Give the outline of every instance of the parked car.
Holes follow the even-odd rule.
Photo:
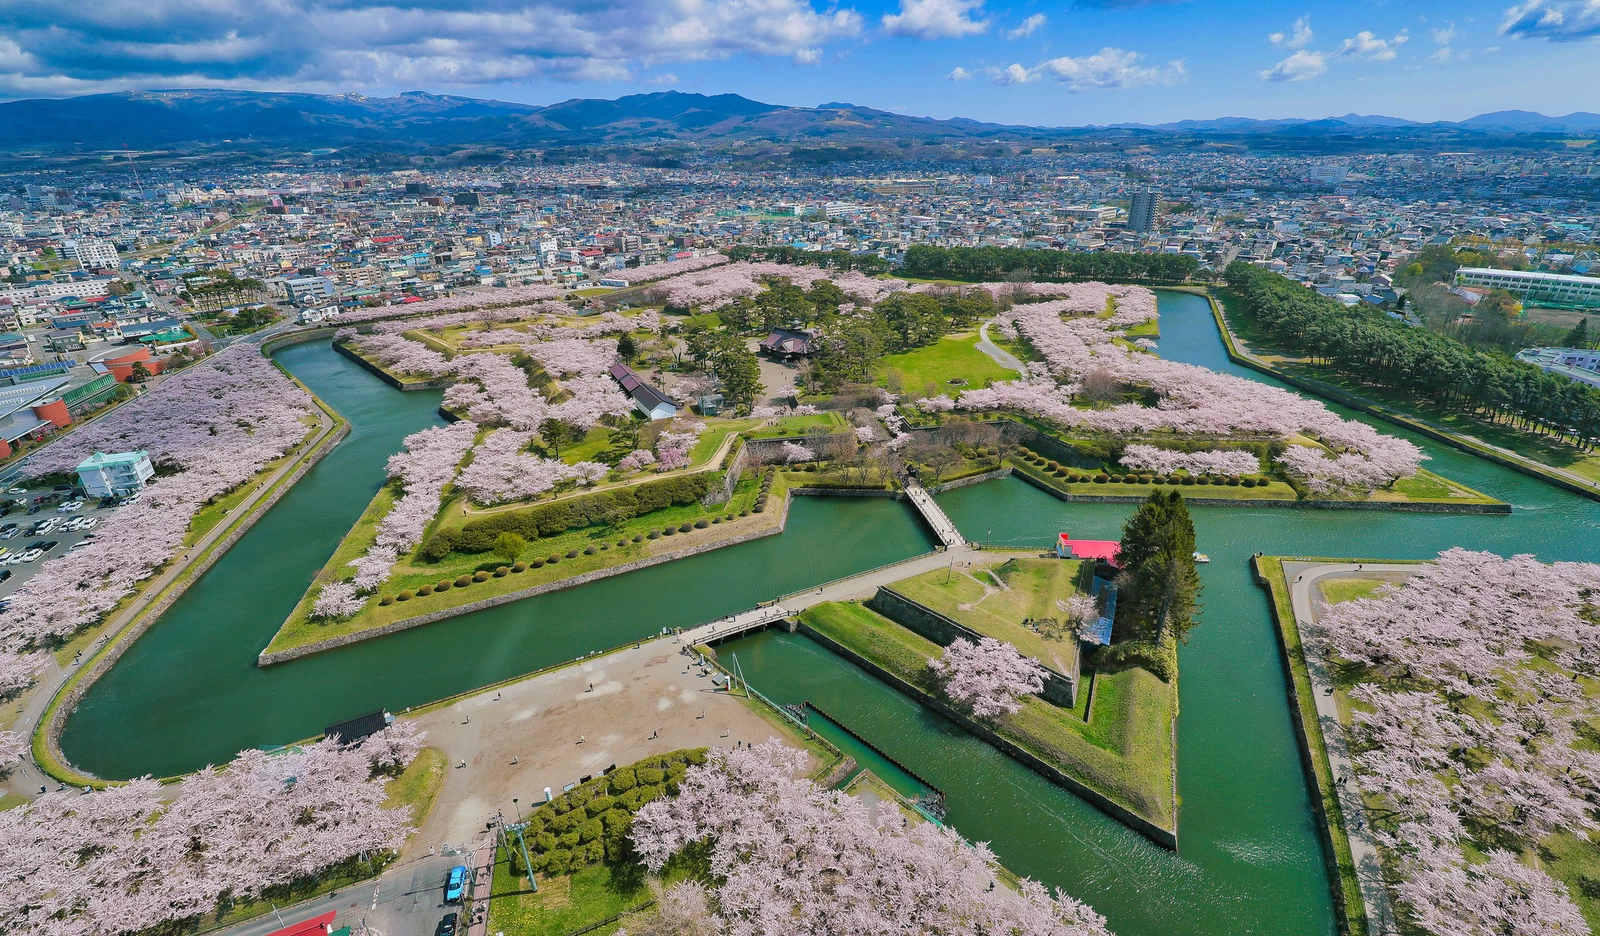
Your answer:
[[[41,550],[42,552],[47,553],[55,549],[59,545],[59,541],[51,540],[38,544],[37,548]]]
[[[21,561],[26,563],[36,561],[44,555],[44,550],[37,548],[32,548],[21,554]]]
[[[452,868],[449,872],[445,889],[445,902],[458,902],[462,900],[468,872],[468,867],[459,865]]]
[[[19,487],[11,487],[6,493],[13,495],[26,494],[26,489]]]
[[[441,920],[436,931],[436,936],[455,936],[457,931],[458,919],[458,914],[454,913],[448,913]]]
[[[100,522],[100,518],[90,516],[84,518],[83,522],[80,526],[80,529],[91,529],[96,526]]]
[[[0,539],[9,539],[15,537],[19,532],[19,525],[15,523],[9,523],[0,528]]]
[[[2,584],[11,578],[14,573],[8,568],[4,569],[0,569],[0,584]],[[9,600],[8,598],[6,605],[8,608],[9,604]]]

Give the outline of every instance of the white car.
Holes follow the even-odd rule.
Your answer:
[[[83,522],[80,524],[79,529],[90,529],[94,527],[101,521],[99,517],[88,516],[83,518]]]
[[[11,495],[16,495],[25,494],[26,490],[24,488],[14,487],[5,492]]]
[[[44,555],[44,550],[35,547],[21,554],[21,562],[32,562],[37,560]]]

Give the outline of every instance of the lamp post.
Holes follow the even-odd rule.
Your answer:
[[[513,797],[512,801],[516,812],[518,824],[520,825],[522,821],[520,815],[520,807],[517,805],[519,801],[517,797]]]

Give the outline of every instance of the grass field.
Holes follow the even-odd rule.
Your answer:
[[[967,388],[982,388],[990,383],[1015,379],[1020,375],[1015,371],[1001,366],[977,348],[978,333],[973,332],[945,337],[932,345],[904,353],[880,358],[875,368],[880,384],[889,384],[896,381],[906,392],[921,393],[931,388],[937,393],[955,393]]]
[[[893,583],[889,588],[984,635],[1012,643],[1019,651],[1061,674],[1071,674],[1077,655],[1077,640],[1069,633],[1047,636],[1022,624],[1026,619],[1063,618],[1063,613],[1056,604],[1077,592],[1083,564],[1059,559],[1014,558],[956,573],[950,570],[937,570]]]
[[[529,891],[527,879],[513,874],[506,850],[498,849],[491,890],[488,932],[503,932],[509,936],[562,936],[649,903],[654,897],[642,866],[606,863],[588,866],[573,874],[552,878],[540,876],[538,893]],[[621,926],[620,922],[591,932],[597,934],[611,933]]]
[[[1337,579],[1325,579],[1318,586],[1323,598],[1327,603],[1332,604],[1355,599],[1372,597],[1379,588],[1388,583],[1384,580],[1357,578],[1341,578]]]
[[[1172,724],[1177,708],[1176,689],[1139,668],[1096,674],[1092,716],[1089,723],[1037,697],[1024,697],[1020,712],[1003,716],[992,723],[997,733],[1059,768],[1062,772],[1163,828],[1173,828],[1177,814],[1172,785],[1174,755]],[[831,639],[870,660],[929,695],[939,695],[938,683],[927,664],[942,648],[857,603],[827,603],[803,611],[801,621]]]
[[[385,809],[408,805],[412,810],[412,823],[419,828],[431,811],[443,786],[448,769],[448,758],[444,751],[436,748],[423,748],[399,776],[391,780],[386,787]]]

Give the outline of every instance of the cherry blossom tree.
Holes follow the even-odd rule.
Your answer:
[[[942,678],[946,695],[957,703],[967,705],[978,718],[993,718],[1020,710],[1019,696],[1042,692],[1044,671],[1037,662],[1022,655],[1010,643],[983,636],[976,643],[959,637],[945,648],[940,657],[929,660],[929,667]]]
[[[27,748],[27,743],[24,737],[13,731],[0,731],[0,777],[4,777],[11,767],[21,759]]]
[[[690,767],[675,797],[651,801],[635,814],[631,834],[636,850],[652,872],[659,872],[673,855],[694,843],[708,842],[713,886],[708,890],[724,933],[741,935],[818,933],[917,933],[929,936],[988,933],[1016,936],[1103,936],[1107,933],[1103,918],[1078,901],[1025,879],[1016,890],[994,884],[1001,869],[986,844],[968,844],[950,828],[926,823],[903,825],[891,809],[875,824],[860,799],[819,787],[804,776],[807,755],[772,740],[744,749],[714,748],[706,764]]]
[[[165,923],[190,920],[213,910],[220,900],[258,898],[264,888],[316,874],[353,856],[394,850],[413,826],[409,807],[385,808],[387,777],[414,757],[422,738],[414,730],[390,728],[353,747],[328,740],[271,753],[246,750],[224,769],[206,768],[167,788],[148,777],[85,795],[73,790],[48,794],[0,815],[0,931],[55,936],[119,936]]]
[[[814,460],[815,454],[807,447],[791,441],[785,441],[780,447],[780,455],[786,464],[792,464]]]
[[[1246,451],[1215,450],[1188,452],[1141,444],[1131,444],[1125,447],[1121,462],[1129,468],[1166,474],[1182,469],[1194,475],[1218,475],[1251,474],[1260,471],[1260,461],[1254,453]]]
[[[524,451],[534,438],[534,432],[500,428],[486,436],[473,451],[473,461],[457,475],[456,486],[476,503],[485,506],[531,498],[549,491],[562,482],[575,482],[581,485],[591,485],[603,479],[610,470],[608,466],[593,462],[581,462],[570,465],[556,459],[543,458]]]

